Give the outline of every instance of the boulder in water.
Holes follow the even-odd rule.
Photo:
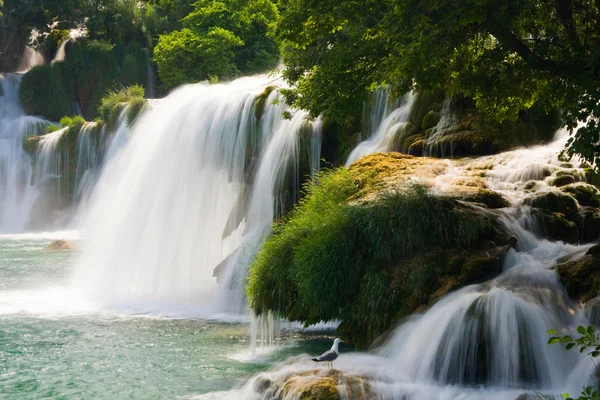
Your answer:
[[[537,224],[538,231],[536,233],[542,238],[543,238],[555,241],[562,241],[566,243],[578,243],[580,236],[577,224],[567,219],[562,213],[545,211],[540,209],[533,209],[532,215]]]
[[[592,208],[587,208],[583,213],[582,240],[584,243],[595,242],[600,239],[600,210]]]
[[[265,398],[281,400],[287,399],[316,400],[339,400],[349,398],[357,400],[367,400],[373,398],[373,392],[369,383],[365,377],[336,370],[315,369],[315,370],[291,373],[281,382],[264,379],[258,379],[253,386],[254,390],[258,392],[261,398]]]
[[[566,186],[561,189],[565,193],[569,194],[575,198],[581,206],[594,207],[600,207],[600,193],[596,187],[592,185],[583,183],[579,183]]]
[[[47,248],[47,249],[52,250],[73,250],[76,246],[72,243],[62,239],[59,240],[55,240],[50,243]]]
[[[557,266],[556,270],[565,288],[571,297],[582,302],[586,302],[596,297],[600,294],[600,245],[596,245],[589,250],[584,256],[577,260],[567,262]]]
[[[569,221],[577,223],[579,222],[581,217],[579,207],[577,202],[573,196],[557,191],[553,191],[549,192],[545,192],[533,195],[525,200],[524,204],[552,213],[562,213]]]

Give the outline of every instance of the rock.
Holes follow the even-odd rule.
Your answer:
[[[47,248],[47,249],[52,250],[71,250],[75,249],[76,246],[72,243],[62,239],[60,240],[55,240],[50,243]]]
[[[349,398],[356,400],[368,400],[374,398],[374,394],[367,378],[365,377],[336,370],[322,369],[302,372],[290,373],[282,383],[274,382],[269,386],[262,383],[259,385],[255,384],[254,388],[268,387],[263,392],[258,391],[265,399],[265,394],[270,396],[267,398],[280,400],[289,399],[312,400],[339,400]],[[272,387],[277,386],[276,390]]]
[[[487,208],[492,209],[504,208],[510,206],[510,201],[499,193],[488,189],[479,189],[476,193],[470,194],[465,196],[464,200],[469,202],[480,203],[486,206]]]
[[[555,241],[562,241],[566,243],[578,243],[579,239],[579,231],[577,226],[574,222],[570,221],[561,213],[555,213],[537,209],[532,211],[532,215],[536,222],[538,229],[533,228],[539,236],[543,238]]]
[[[562,283],[570,296],[574,299],[582,302],[586,302],[596,297],[600,294],[600,246],[594,246],[581,258],[577,260],[564,263],[557,266],[556,270]]]
[[[575,198],[581,206],[596,207],[596,208],[600,207],[600,193],[596,187],[592,185],[583,183],[579,183],[566,186],[561,189],[564,192],[569,194]]]
[[[596,209],[589,208],[583,211],[582,233],[581,238],[584,243],[593,242],[600,240],[600,210]]]
[[[262,93],[257,96],[254,109],[255,118],[260,121],[264,112],[266,106],[266,102],[268,98],[271,93],[275,88],[274,86],[267,86]]]
[[[434,127],[438,124],[440,120],[440,116],[438,112],[431,110],[424,116],[421,123],[421,127],[422,131],[426,131],[426,130]]]
[[[571,222],[579,223],[581,218],[578,204],[574,197],[564,193],[556,191],[549,192],[545,192],[533,195],[525,199],[524,203],[533,207],[538,208],[550,213],[561,213]]]
[[[575,180],[573,176],[569,175],[564,175],[562,176],[555,177],[550,179],[550,185],[557,187],[560,187],[575,183]]]
[[[600,174],[597,173],[593,168],[588,166],[588,167],[584,168],[584,173],[586,181],[586,182],[595,186],[598,187],[600,186]]]

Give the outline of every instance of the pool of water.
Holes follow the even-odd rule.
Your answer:
[[[76,252],[58,252],[44,249],[57,234],[0,236],[0,399],[160,399],[187,398],[212,392],[222,391],[241,386],[251,376],[292,355],[320,350],[329,345],[330,339],[321,333],[301,340],[297,332],[285,334],[280,343],[255,355],[250,352],[249,324],[245,322],[228,322],[129,314],[106,309],[85,300],[85,294],[75,292],[68,283]]]

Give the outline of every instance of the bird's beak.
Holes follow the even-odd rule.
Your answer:
[[[340,340],[341,343],[347,343],[343,340]]]

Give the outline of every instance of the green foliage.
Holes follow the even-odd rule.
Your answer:
[[[559,336],[558,332],[554,329],[548,330],[548,334],[552,335],[548,341],[549,345],[560,343],[565,344],[566,351],[574,348],[578,348],[581,354],[587,350],[589,355],[594,358],[600,356],[600,333],[596,333],[596,327],[591,325],[587,327],[581,326],[577,326],[577,332],[582,336],[575,338],[569,335],[563,336]],[[600,399],[600,393],[592,386],[588,386],[583,389],[580,397],[573,398],[567,393],[561,395],[561,398],[567,400],[596,400]]]
[[[450,0],[423,1],[413,0],[379,1],[322,1],[296,0],[289,3],[282,15],[277,33],[284,44],[285,77],[294,87],[286,93],[289,103],[308,110],[314,116],[324,113],[341,122],[360,112],[365,94],[385,84],[397,95],[411,90],[424,91],[442,90],[450,95],[468,96],[488,121],[498,124],[516,120],[523,110],[530,110],[536,104],[539,112],[546,113],[556,107],[564,110],[563,124],[572,129],[579,123],[586,124],[570,140],[567,150],[568,155],[579,154],[593,164],[600,155],[600,127],[597,120],[600,115],[600,10],[594,1],[541,3],[533,0],[500,3],[492,0],[469,0],[458,3]]]
[[[233,76],[239,72],[233,61],[235,54],[233,49],[244,44],[241,40],[227,30],[220,28],[214,28],[205,35],[200,35],[193,30],[186,28],[180,31],[176,31],[166,35],[161,35],[154,51],[154,59],[156,63],[161,81],[166,88],[171,88],[186,83],[191,83],[209,79],[212,76],[228,78]]]
[[[60,119],[60,125],[63,127],[77,127],[81,128],[85,123],[85,119],[83,117],[79,116],[65,116]]]
[[[107,127],[109,131],[113,130],[116,126],[117,122],[122,111],[127,107],[127,112],[126,116],[128,124],[132,124],[135,119],[145,108],[147,103],[144,97],[145,91],[143,87],[138,85],[134,85],[129,87],[121,89],[120,91],[113,91],[109,92],[103,97],[98,111]]]
[[[356,198],[366,182],[353,176],[349,170],[341,169],[319,173],[314,180],[305,187],[305,195],[298,206],[280,223],[275,225],[272,233],[250,267],[247,290],[251,306],[258,313],[273,311],[291,320],[297,320],[309,324],[338,318],[357,330],[380,332],[389,327],[400,307],[398,302],[435,277],[439,263],[434,259],[403,265],[402,269],[413,271],[407,287],[389,289],[390,275],[399,260],[435,246],[459,248],[470,245],[481,238],[490,229],[488,220],[458,210],[452,200],[432,195],[426,187],[414,183],[391,193],[382,194],[375,200],[365,202]],[[374,314],[372,305],[374,301],[383,307]]]
[[[64,84],[62,72],[63,67],[62,63],[56,63],[51,65],[43,65],[32,68],[23,78],[21,83],[19,96],[22,104],[26,112],[33,115],[41,115],[46,117],[51,120],[57,120],[64,115],[72,114],[73,110],[72,103]]]
[[[279,16],[277,8],[271,0],[252,0],[245,2],[230,0],[219,1],[213,0],[199,0],[194,5],[194,10],[182,20],[184,29],[160,36],[153,56],[157,64],[159,76],[164,85],[169,88],[182,84],[217,77],[225,80],[241,73],[250,73],[261,72],[274,67],[279,60],[279,49],[274,37],[275,25]]]
[[[121,83],[126,86],[135,85],[144,85],[147,81],[147,71],[149,60],[147,52],[138,42],[132,41],[126,46],[122,63],[120,78]]]

